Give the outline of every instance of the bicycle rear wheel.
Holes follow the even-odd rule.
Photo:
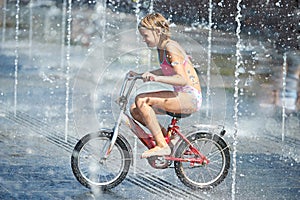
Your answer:
[[[122,182],[125,178],[129,170],[132,157],[131,150],[126,140],[124,143],[125,138],[119,136],[116,141],[115,145],[107,159],[103,158],[112,138],[112,132],[107,132],[101,131],[96,133],[92,133],[85,136],[80,140],[79,140],[74,149],[71,158],[71,165],[73,173],[79,182],[86,187],[92,189],[97,188],[103,190],[110,189],[116,186]]]
[[[228,173],[230,166],[230,157],[229,148],[225,141],[222,138],[215,134],[198,132],[188,136],[188,140],[204,155],[205,155],[210,162],[207,164],[203,164],[186,162],[182,162],[176,161],[174,163],[176,174],[183,183],[187,186],[193,189],[210,189],[216,186],[222,182],[226,177]],[[187,158],[195,158],[195,154],[189,152],[189,145],[183,141],[179,146],[176,152],[176,157]]]

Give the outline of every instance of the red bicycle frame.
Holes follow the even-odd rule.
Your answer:
[[[188,144],[189,148],[189,149],[185,151],[185,155],[195,155],[195,157],[193,158],[184,158],[176,157],[173,155],[163,157],[167,160],[183,162],[190,162],[192,167],[195,163],[202,164],[208,164],[209,160],[196,148],[191,143],[180,131],[180,127],[177,124],[178,120],[177,118],[173,116],[170,124],[168,127],[167,133],[168,133],[165,137],[166,142],[169,144],[171,140],[171,137],[173,137],[177,134],[178,135]],[[124,115],[127,116],[127,117],[129,121],[129,125],[132,131],[147,148],[150,149],[156,146],[154,139],[152,135],[145,132],[137,123],[137,122],[130,117],[126,114]]]

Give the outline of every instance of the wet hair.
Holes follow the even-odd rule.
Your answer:
[[[157,28],[161,28],[162,30],[162,34],[167,35],[165,36],[170,37],[171,34],[170,33],[169,23],[161,14],[157,13],[151,13],[147,15],[139,22],[138,26],[139,30],[141,28],[145,28],[150,30],[154,30]]]

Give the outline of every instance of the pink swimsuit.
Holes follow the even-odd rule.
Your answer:
[[[188,85],[184,86],[173,86],[174,90],[174,91],[179,92],[187,93],[191,94],[193,98],[193,102],[194,102],[197,108],[197,111],[201,109],[200,108],[202,103],[202,95],[200,91],[193,87]],[[165,76],[171,76],[176,74],[172,66],[168,61],[166,57],[166,52],[164,49],[163,60],[160,65],[162,72]],[[183,65],[185,66],[188,61],[188,55],[187,57],[184,61]],[[160,58],[160,55],[159,56]]]

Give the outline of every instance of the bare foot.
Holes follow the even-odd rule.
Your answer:
[[[162,156],[169,155],[171,154],[171,150],[169,146],[162,147],[156,146],[155,147],[151,149],[144,152],[141,156],[141,158],[147,158],[153,156]]]

